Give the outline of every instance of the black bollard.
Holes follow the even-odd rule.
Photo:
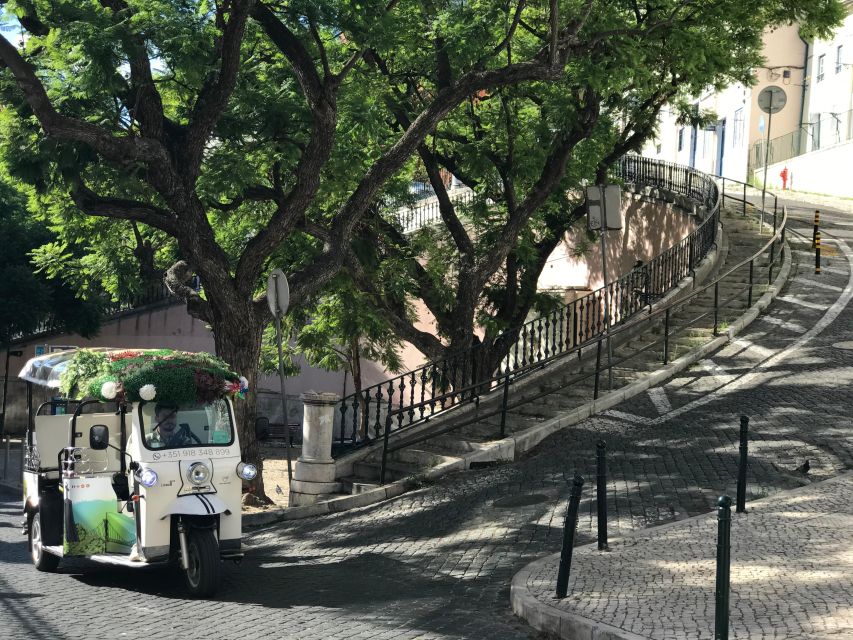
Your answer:
[[[821,232],[817,230],[815,240],[815,274],[821,274]]]
[[[718,530],[715,603],[715,640],[728,640],[729,620],[730,555],[731,498],[724,495],[718,499]]]
[[[607,481],[606,477],[607,473],[606,464],[606,443],[602,440],[597,443],[597,450],[596,454],[597,460],[597,486],[596,490],[598,530],[598,550],[609,550],[608,543],[607,520],[607,496],[606,489]]]
[[[568,506],[567,515],[565,519],[561,555],[559,566],[556,591],[556,598],[566,598],[569,578],[570,574],[575,532],[577,526],[579,505],[584,478],[579,475],[575,475],[572,486]]]
[[[745,512],[746,489],[747,477],[748,445],[748,432],[749,416],[742,415],[740,419],[740,454],[737,485],[736,504],[736,512],[741,513]]]
[[[817,235],[819,232],[820,221],[820,217],[819,210],[815,210],[813,232],[812,244],[812,248],[815,248]]]

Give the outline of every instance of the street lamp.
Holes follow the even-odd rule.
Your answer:
[[[3,391],[2,412],[0,412],[0,438],[5,437],[5,423],[7,400],[7,392],[9,372],[9,363],[10,357],[19,357],[23,356],[23,350],[11,350],[7,343],[5,365],[5,370],[3,386]]]

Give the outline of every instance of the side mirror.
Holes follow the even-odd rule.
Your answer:
[[[269,419],[265,417],[258,417],[255,422],[256,437],[258,441],[262,441],[266,440],[269,436],[270,431],[269,428]]]
[[[90,428],[89,441],[89,447],[94,450],[104,450],[108,448],[109,444],[109,428],[105,425],[94,425]]]

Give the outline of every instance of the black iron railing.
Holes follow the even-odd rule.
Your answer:
[[[438,223],[441,219],[439,204],[437,200],[415,205],[401,210],[395,214],[398,221],[406,233],[416,231],[426,226]],[[473,202],[473,193],[469,191],[465,191],[461,193],[450,193],[450,198],[454,205],[465,205]]]
[[[539,317],[511,330],[515,338],[505,356],[495,363],[491,352],[481,345],[435,361],[362,390],[343,399],[339,408],[341,415],[339,443],[347,448],[362,446],[378,438],[387,438],[390,433],[414,426],[469,402],[478,402],[481,395],[503,384],[505,394],[510,381],[597,340],[610,328],[621,325],[674,287],[693,270],[714,244],[720,208],[719,190],[713,177],[680,165],[629,155],[616,166],[613,177],[627,183],[660,188],[689,198],[703,206],[704,219],[691,234],[650,261],[602,287],[546,315]]]

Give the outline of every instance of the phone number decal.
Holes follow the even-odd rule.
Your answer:
[[[189,449],[182,449],[157,452],[153,454],[153,460],[167,460],[188,458],[201,457],[206,457],[210,458],[231,456],[231,454],[228,448],[191,448]]]

